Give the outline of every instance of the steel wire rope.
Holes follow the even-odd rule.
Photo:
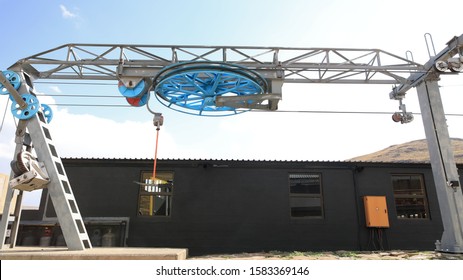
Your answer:
[[[39,96],[62,97],[74,97],[103,98],[107,97],[112,98],[124,98],[124,96],[114,95],[99,95],[77,94],[56,94],[40,93],[35,95]],[[100,83],[78,82],[57,82],[39,81],[34,82],[37,84],[63,84],[88,85],[95,85],[114,86],[114,84],[112,83]],[[462,87],[463,85],[463,84],[454,84],[450,85],[442,85],[438,86],[441,88],[450,87]],[[149,93],[153,87],[153,82],[147,92]],[[329,112],[337,113],[336,111],[326,111]],[[155,80],[159,75],[159,74],[154,78]],[[314,111],[312,112],[316,113],[319,111]],[[279,112],[283,112],[284,111],[279,110]],[[347,110],[346,113],[350,113]],[[80,104],[76,106],[81,106]],[[130,106],[125,106],[128,107],[132,107]],[[304,112],[306,111],[302,111],[300,112]],[[353,113],[357,113],[359,112],[355,112]]]
[[[50,106],[54,106],[73,107],[106,107],[123,108],[132,108],[134,107],[130,105],[114,104],[77,104],[61,103],[57,103],[55,104],[47,104]]]
[[[149,104],[151,91],[154,87],[154,82],[156,81],[152,80],[151,79],[150,85],[147,90],[147,96],[146,105],[147,109],[151,114],[155,115],[157,113],[155,112],[150,108]],[[155,94],[154,92],[153,90],[153,94]]]
[[[118,84],[112,83],[93,82],[63,82],[45,81],[35,81],[34,84],[51,84],[70,85],[92,85],[110,86],[114,86]]]
[[[81,85],[85,86],[89,85],[110,86],[114,86],[117,84],[113,83],[93,82],[62,82],[56,81],[58,82],[46,81],[35,81],[34,84],[49,84],[68,85]],[[439,85],[440,88],[449,87],[463,87],[463,84],[452,84],[448,85]]]
[[[390,115],[396,112],[385,112],[363,111],[329,111],[307,110],[282,110],[270,111],[255,109],[251,110],[243,110],[243,112],[260,113],[295,113],[318,114],[353,114],[376,115]],[[55,104],[49,104],[49,106],[54,106],[77,107],[103,107],[126,108],[134,108],[130,105],[114,104],[94,104],[62,103],[57,103]],[[446,113],[445,116],[458,117],[463,117],[463,113]],[[147,101],[147,108],[149,112],[153,114],[155,113],[150,107]],[[414,115],[422,115],[418,111],[417,113],[413,112]],[[148,99],[149,101],[149,94]]]
[[[157,159],[158,147],[158,143],[160,127],[159,124],[156,128],[156,133],[155,148],[154,157],[153,168],[152,177],[153,183],[156,179],[157,167]],[[150,108],[149,103],[151,91],[153,89],[154,81],[151,81],[150,85],[147,90],[146,95],[147,93],[146,107],[149,112],[155,116],[156,114],[156,112],[155,112]]]
[[[160,127],[158,126],[156,129],[156,133],[155,148],[154,158],[153,167],[153,171],[152,176],[153,181],[156,180],[157,160],[158,147],[158,143]]]
[[[363,111],[346,111],[324,110],[277,110],[270,113],[297,113],[320,114],[355,114],[378,115],[387,115],[395,113],[393,112],[385,112]],[[130,108],[134,107],[130,105],[112,104],[89,104],[67,103],[57,103],[55,104],[51,104],[48,106],[56,106],[79,107],[103,107],[126,108]],[[87,98],[124,98],[123,96],[113,95],[105,96],[107,95],[71,94],[67,95],[65,94],[47,94],[41,93],[36,96],[64,97],[79,98],[83,97]],[[157,94],[152,91],[154,87],[154,79],[147,91],[147,103],[146,103],[148,111],[154,115],[156,113],[150,108],[149,102],[151,94]],[[269,111],[254,109],[252,110],[241,110],[245,112],[264,113]],[[456,113],[446,113],[445,116],[463,117],[463,112],[462,114]],[[444,85],[439,87],[458,87],[463,86],[463,85]],[[90,83],[74,83],[77,84],[86,84],[90,85]],[[412,113],[415,115],[421,115],[421,113]],[[104,84],[107,85],[114,85],[112,84]],[[240,111],[239,109],[236,111]]]
[[[41,93],[37,93],[36,96],[55,97],[76,97],[95,98],[107,98],[105,97],[112,98],[125,98],[124,96],[120,95],[98,95],[80,94],[51,94]]]
[[[302,113],[323,114],[357,114],[378,115],[388,115],[396,113],[394,112],[384,112],[362,111],[327,111],[319,110],[321,111],[315,110],[277,110],[275,111],[271,111],[270,113]],[[270,112],[269,111],[254,109],[256,110],[252,110],[249,112],[260,113],[268,113]],[[454,116],[463,117],[463,114],[451,113],[446,113],[445,116]],[[415,115],[421,115],[421,113],[412,113]]]
[[[450,84],[452,85],[447,85],[439,86],[439,88],[452,87],[463,87],[463,84]]]
[[[6,118],[6,113],[8,110],[9,100],[10,100],[8,97],[6,104],[2,119],[0,126],[0,133],[2,132],[4,124],[4,122]]]

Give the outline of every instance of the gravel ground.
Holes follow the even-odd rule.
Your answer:
[[[230,254],[223,254],[199,256],[187,258],[193,260],[204,260],[208,259],[217,260],[463,260],[463,254],[452,254],[430,251],[382,251],[378,252],[360,251],[345,251],[323,252],[301,252],[297,251],[291,252],[272,251],[270,252],[250,253]]]

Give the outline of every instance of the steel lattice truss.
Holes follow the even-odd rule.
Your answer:
[[[276,78],[281,79],[285,82],[298,83],[339,83],[400,84],[408,83],[406,77],[413,73],[425,72],[424,66],[412,61],[378,49],[295,48],[257,47],[205,46],[132,45],[131,45],[81,44],[68,44],[36,54],[19,61],[9,68],[16,71],[22,70],[35,79],[105,80],[116,80],[123,76],[153,77],[164,67],[181,62],[219,62],[237,65],[262,73],[267,78]]]

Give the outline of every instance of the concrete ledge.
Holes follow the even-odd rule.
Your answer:
[[[51,247],[47,248],[41,247],[17,247],[13,248],[3,249],[0,252],[0,260],[186,260],[188,253],[188,249],[158,248],[145,248],[123,247],[101,248],[94,248],[81,251],[70,251],[66,248],[60,247]]]

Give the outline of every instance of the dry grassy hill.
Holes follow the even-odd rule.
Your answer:
[[[426,139],[425,139],[408,142],[403,144],[394,145],[380,151],[350,159],[352,161],[363,161],[386,162],[430,162]],[[453,138],[452,137],[451,142],[454,150],[455,158],[457,163],[463,164],[463,139]]]

